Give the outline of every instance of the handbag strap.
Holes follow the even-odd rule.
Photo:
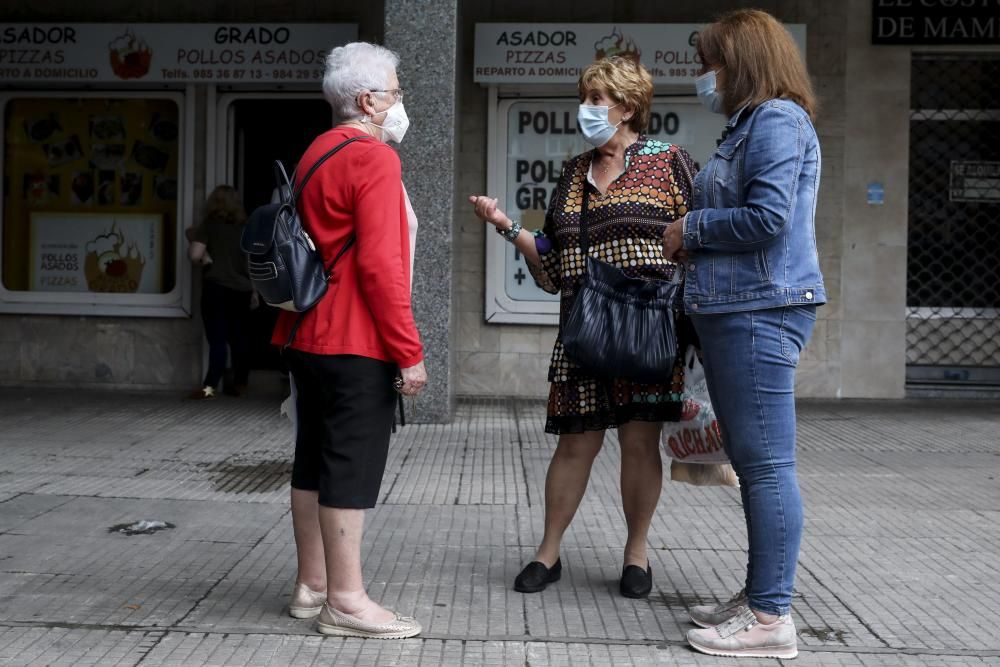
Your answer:
[[[590,186],[589,178],[584,178],[580,218],[580,241],[582,253],[582,257],[584,262],[584,270],[586,273],[586,259],[589,253],[589,236],[586,223],[586,219],[588,210],[590,194],[589,190]]]

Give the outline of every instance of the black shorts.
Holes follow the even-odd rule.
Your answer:
[[[285,356],[296,386],[297,435],[291,485],[297,490],[318,491],[320,504],[327,507],[361,509],[375,507],[385,468],[396,400],[393,382],[397,372],[397,365],[365,357],[344,355],[319,355],[288,349]]]

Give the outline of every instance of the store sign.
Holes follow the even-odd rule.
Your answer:
[[[520,220],[524,228],[533,231],[542,229],[549,201],[558,182],[564,162],[588,149],[580,134],[576,119],[578,102],[564,98],[547,100],[511,100],[502,102],[501,110],[506,128],[506,145],[502,207],[511,219]],[[682,146],[697,163],[704,164],[713,152],[725,119],[708,111],[693,99],[675,100],[657,99],[653,103],[647,137]],[[493,317],[504,303],[519,302],[525,308],[531,303],[558,302],[559,297],[545,292],[536,285],[520,252],[493,233],[490,241],[502,256],[500,273],[491,270],[489,280],[502,280],[502,290],[490,289],[499,299],[489,306],[495,309],[486,316],[492,321],[520,321],[515,317]],[[529,319],[538,322],[537,316]]]
[[[189,83],[194,82],[225,83],[314,83],[322,77],[325,57],[332,47],[356,40],[358,26],[351,24],[274,24],[218,23],[177,24],[161,23],[109,24],[91,23],[62,24],[0,23],[0,80],[12,83],[73,82],[92,83],[125,82]]]
[[[132,294],[139,293],[160,294],[162,270],[159,250],[163,247],[163,234],[162,216],[149,214],[117,214],[113,216],[81,213],[33,213],[31,217],[31,289],[37,291]]]
[[[900,45],[910,44],[1000,44],[1000,4],[994,0],[872,0],[872,43]]]
[[[950,166],[949,200],[955,202],[984,203],[996,204],[1000,203],[1000,162],[994,161],[951,161]]]
[[[648,68],[655,84],[693,84],[701,65],[696,52],[697,36],[703,24],[505,24],[481,23],[476,25],[474,81],[483,84],[566,83],[575,84],[584,68],[595,60],[608,56],[619,55],[635,58]],[[786,25],[801,50],[805,54],[805,24]]]

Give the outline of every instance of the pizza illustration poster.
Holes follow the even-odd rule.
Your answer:
[[[104,215],[81,213],[36,213],[31,216],[31,289],[41,291],[65,291],[128,294],[161,292],[162,259],[161,255],[163,227],[161,214],[118,214],[110,218]]]

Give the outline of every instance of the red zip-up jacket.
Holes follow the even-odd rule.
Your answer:
[[[395,363],[401,368],[408,368],[423,360],[422,346],[412,313],[410,290],[410,252],[408,222],[398,154],[386,144],[370,137],[348,144],[316,170],[298,199],[298,208],[303,225],[328,265],[353,233],[356,243],[336,262],[327,293],[315,307],[307,311],[290,347],[298,350],[319,355],[356,355]],[[367,136],[360,129],[337,127],[317,137],[299,160],[297,172],[302,175],[326,152],[352,136]],[[299,313],[281,312],[271,342],[283,346]]]

